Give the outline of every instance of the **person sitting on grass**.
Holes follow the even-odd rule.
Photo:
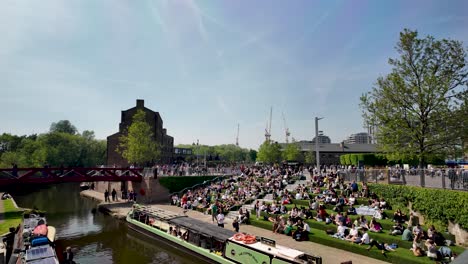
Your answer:
[[[289,218],[286,222],[286,224],[284,228],[284,233],[285,235],[290,236],[292,235],[293,225],[292,221]]]
[[[364,232],[361,238],[360,242],[355,242],[358,243],[361,245],[366,244],[364,245],[369,245],[370,243],[370,237],[367,231],[367,228],[362,228],[363,233]]]
[[[356,208],[354,206],[350,206],[347,211],[348,215],[356,215],[357,213]]]
[[[347,229],[347,228],[344,224],[340,222],[338,225],[337,230],[337,231],[333,236],[333,237],[343,239],[345,238],[345,233]]]
[[[387,251],[396,251],[386,243],[382,243],[378,242],[377,241],[372,239],[369,244],[369,247],[367,248],[368,252],[373,246],[376,246],[380,251],[381,249],[382,254],[384,254],[384,256]]]
[[[425,243],[427,250],[426,252],[428,257],[433,260],[437,259],[437,253],[438,251],[436,246],[433,240],[428,239]]]
[[[391,235],[401,235],[403,233],[404,229],[403,225],[401,223],[397,222],[393,227],[393,229],[391,233]]]
[[[422,233],[418,234],[420,235],[415,236],[413,240],[413,244],[411,250],[412,250],[414,255],[419,257],[420,256],[424,256],[425,254],[424,250],[423,249],[424,245],[422,239]]]
[[[403,213],[402,213],[400,209],[397,209],[394,213],[393,217],[393,221],[399,223],[405,223],[403,222],[407,221],[407,216]]]
[[[411,227],[409,226],[407,226],[404,230],[402,234],[402,240],[405,241],[413,241],[413,236],[411,231]]]
[[[359,236],[359,231],[355,225],[353,223],[350,229],[349,230],[349,234],[344,238],[348,241],[352,241],[352,239],[358,236]]]
[[[382,227],[380,223],[374,218],[373,217],[369,226],[369,231],[378,233],[381,232],[382,232]]]

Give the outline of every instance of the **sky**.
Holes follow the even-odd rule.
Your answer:
[[[285,142],[285,122],[295,140],[312,140],[315,134],[314,117],[323,117],[318,128],[334,142],[340,142],[353,133],[364,131],[358,97],[371,89],[378,77],[389,73],[388,59],[396,57],[395,45],[403,28],[418,30],[421,37],[428,35],[459,40],[468,46],[468,1],[359,1],[266,1],[238,0],[234,1],[148,0],[135,1],[111,0],[32,0],[28,1],[2,0],[0,4],[0,132],[20,135],[47,132],[52,122],[69,119],[80,131],[92,129],[100,140],[118,131],[121,111],[136,106],[136,99],[144,99],[146,107],[159,112],[169,135],[173,136],[175,144],[190,144],[197,141],[210,145],[235,143],[238,123],[240,147],[257,149],[263,140],[271,106],[273,109],[271,139]]]

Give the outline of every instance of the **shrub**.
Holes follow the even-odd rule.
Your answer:
[[[468,192],[437,189],[430,189],[418,187],[398,185],[373,184],[369,184],[370,191],[375,193],[379,196],[385,198],[388,202],[394,206],[408,206],[411,201],[413,211],[414,210],[420,212],[431,222],[442,223],[448,224],[448,220],[457,223],[464,229],[468,229]]]

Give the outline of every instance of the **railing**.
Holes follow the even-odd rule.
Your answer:
[[[374,169],[371,168],[367,169],[356,169],[338,170],[336,173],[346,181],[369,182],[394,184],[398,184],[436,188],[459,190],[468,190],[468,170],[462,169],[453,169],[449,168],[441,169],[422,169],[424,170],[416,169]],[[423,183],[421,183],[421,175],[423,175],[424,179]]]
[[[22,168],[0,169],[0,185],[18,184],[25,183],[50,183],[73,182],[111,181],[141,181],[142,177],[141,173],[143,169],[137,168],[105,168],[101,167],[87,168],[78,167],[68,168],[54,168],[47,167],[43,168]]]

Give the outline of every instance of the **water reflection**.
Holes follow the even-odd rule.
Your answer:
[[[78,263],[159,263],[204,263],[152,238],[147,237],[127,228],[126,223],[112,218],[99,212],[95,213],[90,212],[97,206],[95,202],[79,195],[79,184],[60,184],[37,190],[23,189],[11,192],[18,205],[25,208],[37,208],[47,212],[48,224],[56,226],[59,239],[57,243],[60,248],[71,246],[77,249],[74,260]]]

